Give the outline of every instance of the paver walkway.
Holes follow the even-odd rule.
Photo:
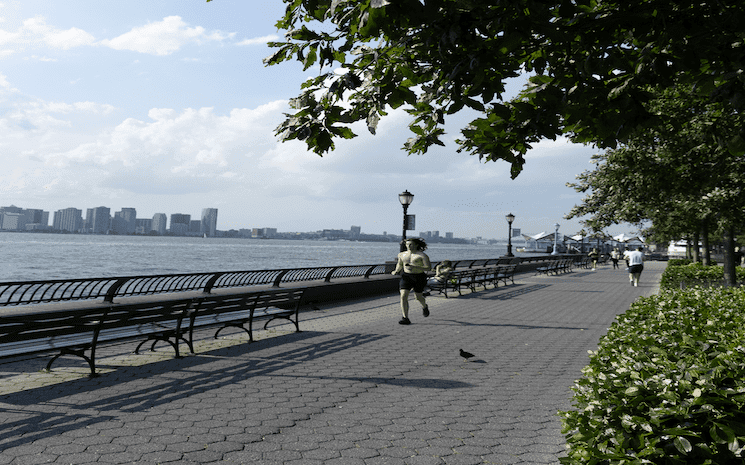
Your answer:
[[[397,295],[343,303],[300,315],[303,333],[292,333],[287,326],[270,332],[253,344],[242,343],[245,335],[200,342],[197,355],[174,361],[171,350],[163,348],[150,355],[127,355],[131,345],[108,346],[99,362],[104,375],[87,380],[85,363],[73,358],[58,365],[51,374],[39,372],[48,358],[0,361],[0,463],[141,463],[362,464],[556,464],[565,447],[556,411],[570,408],[571,388],[608,325],[638,297],[654,293],[665,263],[647,262],[640,287],[630,287],[626,273],[608,266],[556,276],[517,275],[516,284],[448,299],[429,297],[431,316],[423,319],[417,301],[411,301],[412,326],[400,326]],[[466,362],[458,354],[460,347],[477,356]]]

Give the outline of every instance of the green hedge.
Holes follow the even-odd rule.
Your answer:
[[[590,362],[574,389],[574,410],[560,412],[568,444],[567,457],[560,458],[563,464],[710,464],[743,463],[745,443],[745,312],[745,288],[708,289],[695,288],[684,290],[667,290],[656,296],[638,299],[625,314],[620,315],[600,342],[599,350],[590,353]]]
[[[705,266],[699,263],[695,263],[675,266],[669,263],[661,277],[660,284],[660,288],[675,289],[682,287],[692,287],[697,285],[712,286],[722,285],[724,281],[723,267],[719,266]],[[745,268],[739,266],[736,270],[737,282],[745,282]]]

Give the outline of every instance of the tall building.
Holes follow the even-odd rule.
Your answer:
[[[24,209],[25,217],[25,224],[38,224],[44,226],[48,226],[48,213],[40,209]]]
[[[201,235],[201,221],[199,220],[190,220],[189,227],[189,235],[195,235],[193,236]]]
[[[101,206],[99,207],[87,209],[87,212],[85,224],[87,231],[93,234],[106,234],[111,227],[111,223],[110,208]]]
[[[133,234],[136,229],[136,209],[132,208],[122,208],[121,212],[116,212],[112,224],[112,229],[118,234]]]
[[[153,231],[155,231],[160,235],[166,235],[166,230],[167,215],[164,213],[156,213],[152,219],[152,223],[151,227]]]
[[[183,236],[188,233],[190,224],[191,216],[187,214],[182,214],[177,213],[171,214],[170,227],[170,233],[177,236]]]
[[[209,237],[214,237],[216,234],[216,229],[218,209],[214,208],[205,208],[202,210],[201,223],[201,233],[205,234]]]
[[[150,234],[152,227],[153,219],[136,219],[136,225],[135,234]]]
[[[14,230],[25,229],[26,222],[25,221],[25,215],[22,213],[17,213],[5,212],[1,214],[2,218],[2,225],[0,229],[7,230]]]
[[[62,231],[75,232],[79,232],[83,226],[82,211],[73,207],[64,209],[54,212],[53,227],[54,229]]]
[[[3,226],[3,218],[6,213],[15,213],[20,214],[24,213],[22,208],[11,205],[12,206],[4,207],[0,207],[0,228],[5,229],[10,229]],[[16,221],[14,220],[10,220],[14,222]]]

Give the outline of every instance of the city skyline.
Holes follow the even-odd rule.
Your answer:
[[[331,238],[379,238],[383,237],[400,238],[398,231],[376,231],[363,233],[360,226],[349,226],[350,230],[330,228],[307,231],[278,231],[277,228],[248,226],[244,228],[225,230],[218,230],[217,225],[218,208],[202,208],[201,220],[191,220],[191,214],[181,213],[173,213],[169,215],[165,213],[155,213],[152,218],[137,218],[137,208],[122,207],[120,211],[111,214],[111,208],[104,206],[86,209],[85,217],[82,209],[71,207],[55,211],[52,217],[48,211],[20,207],[16,205],[0,206],[0,231],[35,231],[42,230],[89,234],[135,234],[146,235],[152,231],[162,235],[205,235],[213,238],[218,232],[224,235],[231,231],[250,231],[253,237],[275,237],[300,234],[317,234]],[[497,238],[471,237],[456,237],[454,233],[449,231],[440,234],[440,230],[424,231],[413,231],[407,231],[408,237],[418,237],[436,241],[480,240],[497,240]],[[52,218],[51,224],[42,219],[37,223],[20,224],[17,220],[6,223],[6,217],[13,218],[26,215],[30,218]]]
[[[191,220],[191,214],[172,213],[169,223],[167,213],[155,213],[152,218],[138,218],[136,208],[123,207],[112,215],[111,208],[104,206],[85,209],[87,214],[83,215],[83,210],[75,207],[69,207],[55,211],[49,222],[51,212],[32,208],[25,208],[14,205],[0,206],[0,231],[23,231],[46,230],[74,232],[93,234],[147,234],[154,231],[163,236],[167,232],[177,235],[186,235],[191,232],[213,238],[217,232],[218,208],[202,208],[201,220]]]

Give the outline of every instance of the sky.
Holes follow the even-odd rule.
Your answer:
[[[318,68],[304,71],[298,62],[266,67],[261,60],[272,52],[265,42],[282,38],[275,25],[285,10],[281,0],[246,1],[242,0],[153,0],[52,2],[39,0],[0,1],[0,205],[54,211],[70,207],[81,209],[108,206],[112,213],[128,206],[137,210],[137,218],[151,218],[156,213],[187,213],[198,219],[203,208],[219,208],[217,229],[276,228],[282,233],[359,227],[367,234],[401,233],[403,211],[397,195],[406,190],[416,195],[408,213],[416,216],[416,234],[423,231],[453,232],[456,237],[507,238],[507,213],[515,215],[514,227],[529,235],[553,231],[557,222],[563,234],[574,235],[583,227],[578,220],[563,218],[583,196],[565,185],[591,166],[590,158],[598,149],[561,140],[540,142],[528,153],[523,173],[511,181],[507,162],[479,162],[478,157],[458,152],[454,141],[474,114],[457,114],[446,121],[445,147],[434,147],[424,155],[408,155],[401,148],[408,137],[408,115],[400,108],[382,119],[374,137],[363,126],[353,126],[358,138],[336,142],[336,150],[320,158],[298,141],[280,143],[273,131],[288,110],[288,99],[298,96],[301,83],[319,72]],[[627,225],[608,229],[610,233],[633,232]],[[515,94],[523,81],[517,78],[509,87]]]

